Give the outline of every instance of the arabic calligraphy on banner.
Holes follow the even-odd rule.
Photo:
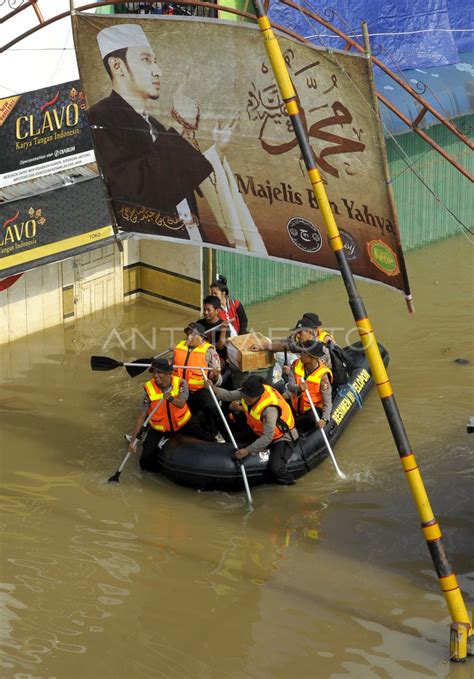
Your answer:
[[[339,168],[325,159],[328,155],[358,153],[364,152],[365,146],[361,141],[363,130],[350,125],[354,122],[350,111],[342,102],[337,100],[338,92],[328,96],[334,89],[338,89],[338,74],[330,73],[322,69],[318,72],[322,60],[317,59],[293,72],[293,78],[297,91],[315,89],[315,94],[324,97],[326,103],[309,108],[307,117],[305,110],[301,106],[301,114],[311,142],[316,139],[330,143],[318,152],[313,148],[319,169],[339,178]],[[270,84],[260,89],[252,81],[252,89],[248,92],[249,101],[246,109],[250,120],[261,120],[259,138],[262,148],[271,155],[280,155],[297,147],[297,141],[284,103],[280,95],[272,73],[265,62],[261,66],[261,73],[271,80]],[[275,126],[275,132],[279,130],[282,136],[289,137],[288,141],[274,142],[271,134],[265,132],[267,126]],[[289,47],[283,57],[291,74],[295,57],[295,50]],[[346,161],[345,172],[351,176],[350,163]],[[308,115],[312,119],[320,118],[308,124]],[[343,130],[343,134],[335,132],[339,129]],[[345,126],[349,126],[345,135]],[[324,82],[329,79],[329,83]]]
[[[278,90],[259,32],[254,26],[221,24],[215,21],[153,20],[79,14],[72,18],[82,86],[85,92],[95,151],[111,197],[117,223],[124,237],[133,234],[165,239],[176,239],[335,270],[337,266],[288,116]],[[330,52],[280,37],[280,45],[298,96],[303,119],[354,274],[403,290],[403,260],[397,227],[384,176],[384,146],[376,118],[365,58],[341,52]],[[126,53],[100,53],[97,35],[103,30],[112,28],[112,46],[115,27],[120,27],[121,45],[128,44]],[[140,61],[146,51],[147,63]]]

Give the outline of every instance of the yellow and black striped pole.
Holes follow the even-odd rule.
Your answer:
[[[300,112],[295,91],[280,48],[261,0],[253,0],[254,10],[278,87],[293,126],[315,196],[322,214],[331,245],[336,257],[349,298],[349,302],[358,330],[401,460],[421,521],[422,529],[452,621],[451,631],[450,655],[453,660],[462,661],[472,652],[473,628],[455,575],[447,557],[440,528],[431,508],[419,469],[408,439],[374,333],[362,299],[357,290],[352,272],[348,263],[343,244],[314,156]]]

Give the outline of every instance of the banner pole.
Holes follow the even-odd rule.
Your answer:
[[[449,562],[442,539],[440,527],[432,511],[417,463],[410,445],[373,329],[370,322],[362,299],[358,292],[345,252],[343,244],[314,156],[298,105],[296,94],[279,45],[263,6],[262,0],[252,0],[254,9],[270,63],[282,98],[286,106],[317,202],[321,211],[331,246],[335,254],[349,299],[349,303],[379,394],[421,522],[422,531],[428,547],[453,624],[451,637],[450,656],[452,660],[463,661],[472,645],[467,640],[468,636],[472,642],[473,628],[456,577]],[[465,633],[459,634],[460,625]]]

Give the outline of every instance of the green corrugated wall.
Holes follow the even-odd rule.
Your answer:
[[[415,133],[411,132],[388,140],[386,146],[400,226],[402,243],[405,251],[460,233],[462,228],[446,207],[462,222],[472,229],[472,215],[474,211],[474,195],[471,183],[438,153]],[[216,250],[216,271],[223,273],[231,283],[231,294],[247,304],[265,300],[326,278],[331,274],[306,267],[272,261]],[[472,173],[474,169],[474,154],[443,125],[436,125],[427,130],[434,141]],[[474,128],[474,115],[455,119],[456,126],[465,133]]]

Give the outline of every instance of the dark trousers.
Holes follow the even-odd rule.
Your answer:
[[[295,482],[290,472],[288,471],[287,464],[291,457],[293,450],[293,442],[279,439],[271,443],[269,447],[270,455],[268,468],[276,483],[283,485],[293,485]],[[234,438],[240,447],[245,447],[257,439],[257,437],[250,427],[245,423],[235,428]]]
[[[314,416],[312,409],[310,409],[302,414],[295,416],[295,425],[298,430],[302,432],[307,432],[315,428],[316,424]],[[322,411],[321,409],[317,408],[318,415],[321,417]]]
[[[288,472],[287,464],[291,457],[293,450],[293,444],[291,441],[283,440],[278,440],[271,443],[270,450],[269,469],[278,484],[285,485],[293,485],[295,482],[293,477],[289,471]]]
[[[201,429],[207,433],[213,440],[219,431],[223,435],[226,427],[223,423],[211,394],[207,388],[203,388],[195,391],[190,391],[187,403],[193,414],[198,417]]]
[[[194,416],[177,432],[162,432],[150,427],[143,444],[142,451],[139,461],[140,467],[145,470],[154,472],[159,471],[158,457],[160,449],[159,445],[162,440],[179,435],[186,435],[201,440],[210,441],[210,437],[200,428],[199,423]]]

